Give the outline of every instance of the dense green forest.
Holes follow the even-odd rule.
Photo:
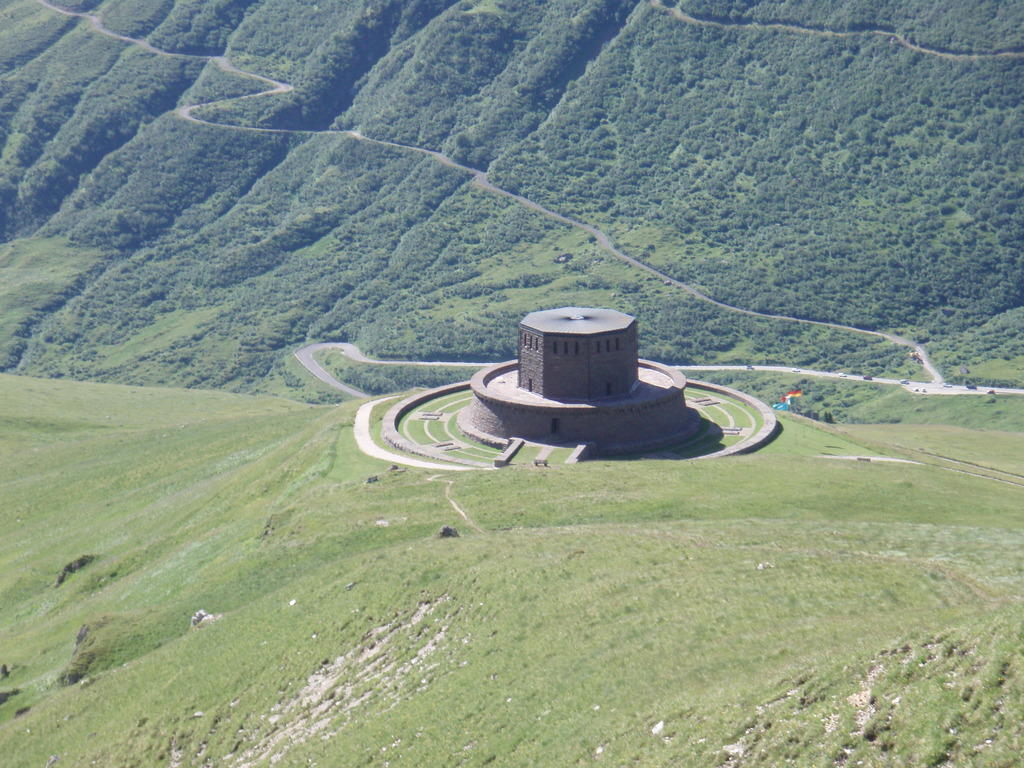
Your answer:
[[[643,354],[676,362],[769,362],[908,374],[906,350],[860,335],[738,315],[698,301],[615,260],[579,232],[470,185],[471,176],[407,149],[365,143],[345,135],[252,132],[185,122],[172,109],[254,93],[267,87],[196,57],[226,53],[235,66],[295,85],[291,93],[215,103],[195,111],[203,120],[260,128],[357,130],[366,136],[432,149],[489,172],[492,182],[609,232],[627,252],[736,306],[906,333],[930,342],[942,367],[970,366],[994,380],[1022,381],[1019,309],[1024,303],[1023,58],[957,60],[913,51],[867,29],[889,30],[937,51],[992,53],[1021,47],[1024,4],[961,0],[937,10],[925,2],[681,2],[664,4],[732,27],[703,26],[682,22],[658,4],[620,0],[371,0],[318,2],[227,0],[68,1],[64,7],[99,13],[109,28],[187,57],[163,57],[106,37],[31,0],[0,0],[0,274],[19,290],[0,291],[0,368],[34,374],[253,390],[289,386],[288,353],[306,340],[350,340],[381,356],[500,360],[512,354],[511,323],[536,306],[606,303],[641,317]],[[781,21],[806,26],[812,33],[746,27],[746,21]],[[857,32],[844,38],[814,33],[820,29]]]

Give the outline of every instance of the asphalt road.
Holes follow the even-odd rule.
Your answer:
[[[313,357],[314,353],[322,349],[333,348],[338,345],[327,343],[309,345],[298,350],[293,354],[299,363],[316,378],[332,387],[341,391],[354,398],[363,398],[370,397],[369,394],[341,382],[323,368]]]
[[[906,385],[897,379],[877,377],[866,380],[861,376],[835,371],[822,371],[778,365],[682,365],[674,367],[684,371],[757,371],[795,374],[793,375],[843,380],[880,385],[899,386],[911,393],[927,395],[984,395],[993,390],[996,394],[1024,395],[1024,388],[1007,388],[1003,387],[970,389],[945,382],[925,381],[909,381]],[[324,370],[312,357],[313,353],[325,349],[335,349],[353,361],[366,364],[480,368],[492,364],[487,362],[421,361],[401,360],[379,360],[365,356],[356,345],[349,343],[328,343],[309,344],[295,352],[295,357],[317,378],[343,391],[356,397],[365,397],[369,396],[343,384]]]
[[[896,335],[825,321],[757,311],[727,304],[619,250],[608,234],[594,226],[553,211],[534,201],[494,185],[485,171],[467,166],[435,150],[368,137],[355,130],[332,129],[316,130],[264,128],[220,123],[195,116],[194,111],[214,104],[288,93],[295,88],[290,84],[237,68],[227,57],[184,54],[158,49],[146,40],[122,35],[105,27],[99,15],[65,9],[46,0],[35,1],[55,13],[88,21],[94,31],[159,56],[208,61],[226,72],[254,80],[270,87],[263,91],[229,99],[177,107],[173,112],[182,119],[194,123],[231,130],[273,134],[317,135],[342,134],[363,142],[405,150],[428,156],[443,165],[471,175],[473,184],[495,195],[502,196],[551,219],[580,230],[591,236],[604,251],[630,265],[660,279],[667,286],[675,287],[701,300],[732,312],[782,321],[821,326],[881,338],[914,350],[931,382],[913,382],[904,388],[924,394],[962,394],[975,392],[961,387],[946,387],[941,373],[931,360],[922,344]],[[657,0],[649,0],[653,7],[671,13],[677,21],[702,26],[750,27],[824,36],[845,36],[857,34],[884,34],[894,41],[919,53],[947,59],[964,60],[1001,57],[1023,57],[1024,53],[1016,50],[982,54],[941,52],[922,47],[896,34],[882,30],[863,30],[844,32],[814,29],[792,24],[764,24],[740,21],[725,23],[689,16],[677,9],[667,9]],[[318,345],[312,345],[295,353],[301,363],[320,380],[356,398],[366,394],[340,382],[318,365],[310,356]],[[841,377],[839,373],[807,371],[807,375]],[[403,365],[433,365],[419,361],[392,361]],[[754,370],[780,370],[786,367],[754,366]],[[1022,394],[1024,390],[998,389],[1000,393]],[[877,383],[900,384],[896,380],[874,379]],[[352,359],[367,362],[361,355]],[[353,355],[359,355],[358,349],[351,348]]]

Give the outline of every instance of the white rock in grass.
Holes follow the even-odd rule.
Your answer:
[[[654,725],[651,730],[652,735],[659,735],[663,730],[665,725],[665,721],[660,721]]]

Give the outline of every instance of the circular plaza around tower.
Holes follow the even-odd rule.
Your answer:
[[[650,450],[679,443],[695,432],[700,420],[696,413],[687,407],[685,398],[686,378],[680,372],[637,357],[637,324],[635,318],[611,309],[567,307],[530,313],[519,323],[518,360],[490,366],[478,372],[469,383],[475,399],[458,415],[457,426],[466,435],[482,443],[499,446],[514,438],[538,442],[588,444],[592,453],[605,455]]]
[[[449,463],[465,467],[483,468],[513,464],[533,466],[537,461],[546,466],[555,466],[595,457],[583,445],[545,440],[528,441],[513,438],[503,444],[484,443],[470,437],[457,426],[460,414],[473,405],[475,398],[468,381],[416,393],[389,407],[371,427],[383,443],[406,454],[434,462]],[[727,456],[756,450],[773,437],[777,423],[774,411],[757,399],[731,388],[699,381],[687,380],[688,407],[698,415],[698,425],[693,434],[678,443],[653,450],[621,454],[633,458],[684,460]]]
[[[518,359],[484,367],[471,380],[415,394],[389,408],[380,426],[384,441],[405,452],[476,467],[507,465],[525,445],[538,452],[534,460],[546,462],[560,451],[566,453],[565,464],[598,456],[655,454],[665,458],[690,458],[746,452],[766,443],[775,432],[776,421],[772,410],[758,400],[726,387],[697,383],[692,403],[687,400],[688,379],[677,369],[637,357],[637,321],[631,316],[609,309],[569,307],[530,313],[519,325]]]
[[[635,380],[627,391],[593,400],[554,399],[519,387],[516,382],[521,373],[516,362],[503,363],[480,370],[469,382],[474,399],[458,416],[458,427],[462,433],[484,444],[500,446],[517,437],[528,441],[554,443],[591,444],[596,454],[613,454],[650,450],[680,443],[695,432],[699,425],[699,417],[685,402],[686,378],[680,372],[649,361],[636,361]]]

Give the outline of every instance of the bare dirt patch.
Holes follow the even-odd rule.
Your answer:
[[[411,614],[397,616],[392,621],[372,629],[351,649],[322,665],[307,678],[306,683],[291,699],[275,704],[263,718],[270,727],[256,742],[236,755],[228,757],[236,768],[251,768],[266,763],[274,765],[284,758],[289,750],[315,736],[327,740],[340,731],[352,718],[356,710],[372,703],[378,712],[386,711],[425,685],[424,672],[434,668],[427,662],[445,643],[450,623],[459,610],[450,611],[427,626],[426,621],[451,600],[449,596],[443,595],[437,598],[420,602]]]

